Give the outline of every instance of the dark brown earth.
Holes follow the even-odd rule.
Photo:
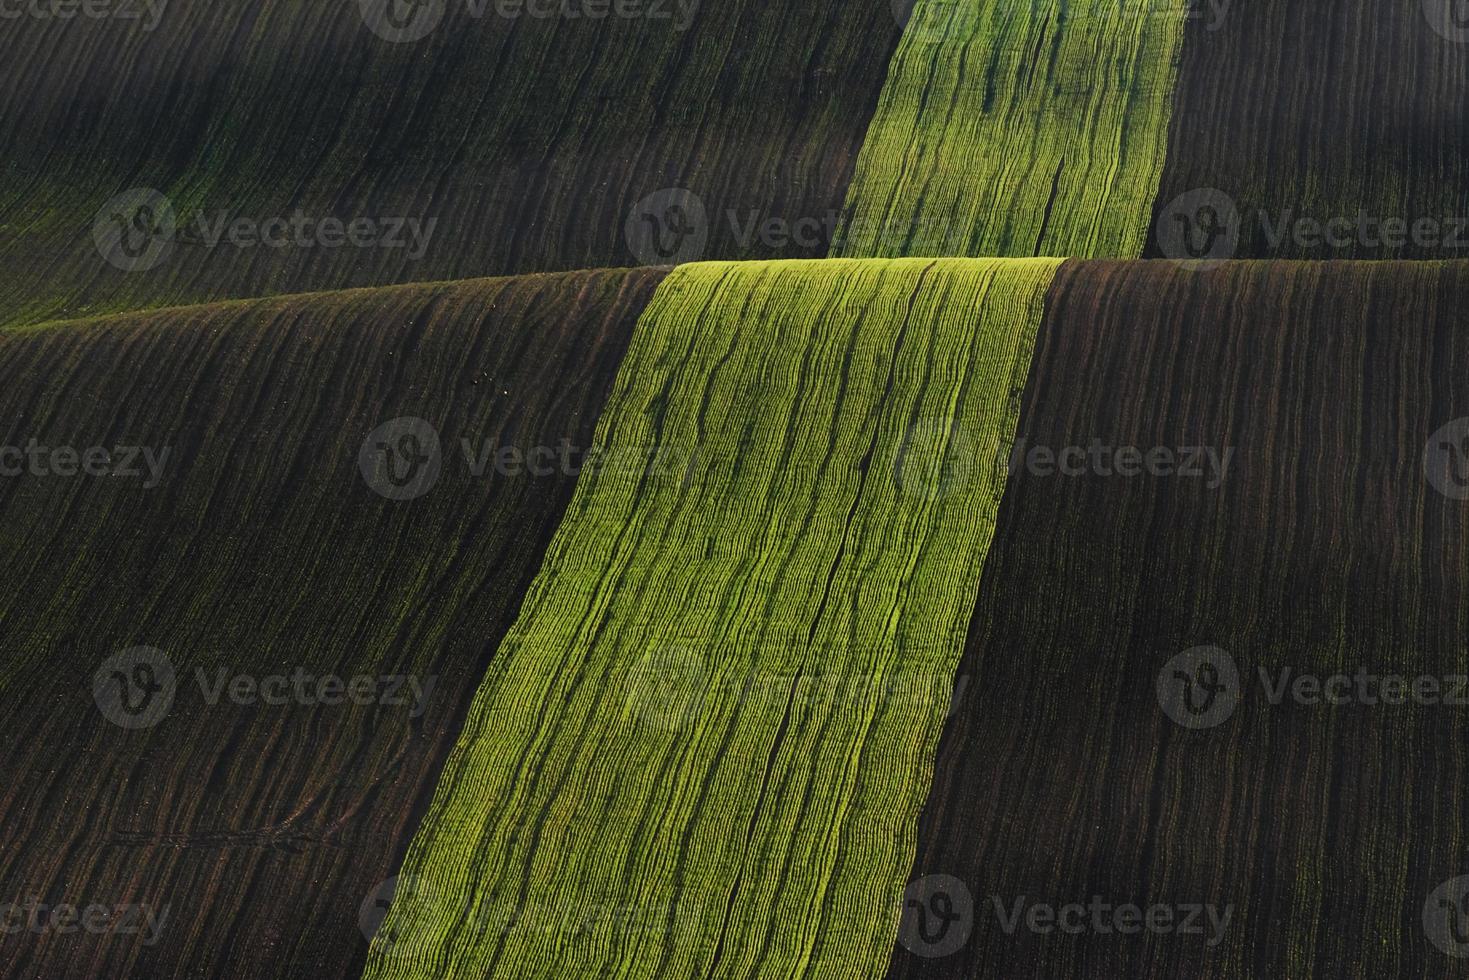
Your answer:
[[[635,322],[662,272],[597,272],[394,288],[162,311],[0,335],[0,445],[171,447],[155,487],[138,478],[23,474],[0,482],[0,556],[9,586],[0,596],[0,629],[7,641],[0,681],[8,737],[0,743],[0,904],[145,904],[167,915],[155,944],[136,934],[0,933],[0,958],[7,976],[349,977],[361,972],[377,885],[395,873],[475,690],[568,503],[581,457],[540,476],[506,462],[500,475],[472,476],[459,441],[531,450],[543,446],[586,449]],[[291,675],[299,669],[317,675],[436,678],[419,717],[410,704],[286,704],[209,702],[196,677]],[[357,462],[368,433],[397,416],[420,416],[438,429],[443,451],[439,481],[416,499],[390,500],[372,491]],[[93,689],[114,690],[108,658],[141,644],[164,652],[177,673],[171,709],[146,728],[124,729],[104,715]],[[152,711],[131,668],[123,670],[131,707]]]
[[[825,257],[834,222],[899,37],[900,24],[888,0],[815,0],[774,4],[758,0],[646,0],[633,6],[649,16],[593,18],[498,16],[503,0],[443,0],[447,13],[432,32],[412,43],[391,43],[371,31],[354,0],[313,5],[289,0],[175,0],[151,33],[128,21],[7,19],[0,88],[0,325],[184,303],[404,282],[734,258]],[[300,212],[308,219],[436,222],[422,249],[381,223],[371,241],[407,240],[407,246],[200,245],[199,215],[209,230],[240,218],[262,224]],[[151,268],[123,272],[103,261],[93,241],[94,224],[121,221],[131,237],[160,223],[112,199],[135,187],[165,194],[185,229],[172,253]],[[653,236],[633,247],[628,222]]]
[[[1469,49],[1469,23],[1458,29],[1448,17],[1459,5],[1440,0],[1371,0],[1349,3],[1273,3],[1266,0],[1230,0],[1221,17],[1202,2],[1187,25],[1175,93],[1167,159],[1157,199],[1148,256],[1172,255],[1156,239],[1157,222],[1193,216],[1200,201],[1178,198],[1198,189],[1215,189],[1226,195],[1240,214],[1237,258],[1330,259],[1469,258]],[[1275,231],[1302,219],[1322,225],[1314,234],[1309,224],[1272,242]],[[1402,228],[1383,225],[1396,218]],[[1417,221],[1431,222],[1414,233]]]
[[[941,873],[964,881],[974,904],[952,906],[974,933],[955,954],[929,959],[897,946],[892,977],[1440,977],[1462,973],[1426,936],[1422,912],[1436,886],[1469,870],[1464,804],[1469,785],[1469,706],[1270,704],[1258,673],[1280,671],[1446,677],[1465,673],[1469,599],[1469,502],[1442,494],[1429,479],[1465,497],[1463,438],[1440,427],[1469,415],[1469,341],[1459,315],[1469,301],[1469,268],[1461,265],[1239,263],[1205,274],[1165,263],[1067,263],[1052,286],[1018,429],[1028,447],[1232,447],[1236,452],[1222,484],[1186,476],[1048,475],[1021,466],[1008,483],[959,675],[967,694],[943,735],[931,797],[922,814],[914,878]],[[1211,903],[1234,912],[1219,944],[1204,936],[1004,932],[993,905],[996,895],[1009,912],[1016,903]],[[1185,729],[1163,712],[1157,688],[1182,692],[1171,658],[1199,645],[1221,648],[1235,662],[1243,686],[1236,709],[1215,727]],[[928,936],[941,937],[942,903],[929,906]]]

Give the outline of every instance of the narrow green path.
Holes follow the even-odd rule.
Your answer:
[[[917,0],[863,147],[832,255],[850,257],[946,255],[1100,257],[1134,258],[1142,252],[1165,158],[1173,92],[1187,9],[1182,0],[1030,0],[989,3],[978,0]]]
[[[1001,460],[1012,435],[1044,296],[1058,262],[955,259],[691,264],[672,272],[643,316],[596,434],[604,464],[585,473],[517,621],[492,662],[399,880],[397,896],[369,957],[367,977],[860,977],[885,970],[934,755],[1004,482]]]

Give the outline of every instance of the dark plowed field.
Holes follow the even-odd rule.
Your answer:
[[[1186,258],[1157,240],[1157,221],[1173,235],[1185,230],[1196,249],[1209,252],[1216,227],[1239,242],[1220,245],[1214,257],[1340,259],[1469,258],[1469,21],[1458,27],[1452,16],[1460,5],[1439,0],[1358,0],[1346,3],[1281,3],[1264,0],[1225,0],[1218,10],[1202,3],[1187,24],[1173,101],[1168,152],[1154,211],[1155,227],[1147,254]]]
[[[645,0],[637,16],[547,17],[503,0],[438,0],[389,6],[413,15],[405,22],[384,19],[384,0],[307,5],[293,0],[178,0],[152,30],[128,20],[7,19],[0,96],[0,324],[200,301],[403,282],[722,258],[823,257],[901,28],[889,0],[814,0],[777,4],[747,0]],[[108,237],[110,262],[100,257],[93,231]],[[161,199],[118,195],[149,188]],[[351,245],[350,222],[364,222]]]
[[[1469,719],[1450,703],[1469,625],[1463,416],[1469,416],[1469,343],[1459,313],[1469,301],[1469,268],[1434,264],[1237,264],[1203,276],[1160,263],[1063,265],[1047,302],[1017,436],[1025,450],[1165,448],[1174,456],[1170,473],[1098,468],[1025,455],[1011,472],[959,676],[970,694],[943,733],[931,797],[922,815],[914,874],[957,877],[973,899],[942,878],[918,902],[929,918],[895,950],[893,977],[1444,977],[1454,964],[1430,944],[1424,910],[1447,922],[1434,889],[1465,871],[1465,795],[1469,788]],[[1037,904],[1093,903],[1198,906],[1231,916],[1221,938],[1201,910],[1198,934],[1153,930],[1030,928],[1007,930],[1006,919]],[[1339,674],[1445,678],[1434,705],[1369,682],[1366,697],[1337,705],[1269,694],[1285,680]],[[1189,447],[1205,447],[1224,467],[1200,457],[1197,476],[1185,472]],[[973,927],[966,944],[943,948],[940,938]]]
[[[171,310],[0,335],[0,410],[6,447],[39,447],[24,460],[0,460],[28,472],[0,483],[0,557],[9,585],[0,596],[0,629],[7,639],[0,684],[10,735],[0,747],[0,894],[5,902],[141,904],[168,918],[159,933],[0,935],[6,976],[354,977],[385,905],[375,890],[395,872],[478,685],[562,515],[635,320],[663,274],[636,270],[393,288]],[[45,446],[110,448],[111,475],[92,476]],[[461,439],[481,462],[497,452],[481,477],[473,474]],[[424,422],[379,430],[399,416]]]

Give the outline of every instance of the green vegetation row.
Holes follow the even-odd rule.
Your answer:
[[[949,255],[989,256],[1136,257],[1142,253],[1165,156],[1173,90],[1188,4],[1120,4],[1116,0],[916,1],[860,156],[833,254],[848,257]]]
[[[915,831],[990,535],[1044,294],[1058,263],[1048,260],[837,260],[687,265],[670,274],[642,318],[597,431],[597,446],[615,458],[656,459],[658,464],[585,474],[515,624],[489,666],[461,737],[399,876],[397,894],[367,963],[367,977],[857,977],[881,972],[895,937]]]
[[[365,959],[379,885],[395,872],[488,661],[516,612],[570,496],[576,470],[493,462],[474,473],[463,445],[483,461],[501,449],[572,446],[578,468],[636,320],[663,274],[643,269],[406,286],[158,311],[0,333],[0,627],[6,637],[0,692],[13,736],[0,741],[1,903],[144,903],[167,918],[157,938],[64,932],[0,934],[5,973],[31,976],[356,977]],[[398,417],[419,417],[438,434],[440,467],[413,471],[401,454],[403,434],[378,428]],[[367,703],[323,685],[326,678],[369,678]],[[299,673],[317,679],[281,704],[279,678]],[[383,444],[397,453],[396,480],[385,480]]]

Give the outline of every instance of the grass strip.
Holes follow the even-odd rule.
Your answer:
[[[661,458],[660,467],[604,467],[583,478],[516,623],[492,663],[399,879],[399,890],[369,959],[367,977],[856,977],[880,974],[895,934],[914,831],[1005,474],[1003,467],[1045,292],[1057,262],[954,259],[691,264],[671,272],[642,319],[597,432],[597,447],[614,459]]]
[[[1136,257],[1142,252],[1165,155],[1174,81],[1188,5],[1183,2],[1131,5],[1109,0],[917,0],[860,155],[832,255],[850,257],[949,255],[991,256]]]

